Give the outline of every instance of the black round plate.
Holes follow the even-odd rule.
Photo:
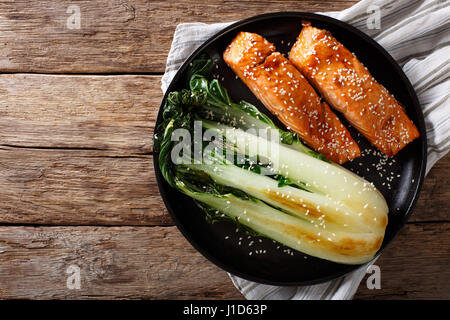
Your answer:
[[[213,72],[227,89],[234,101],[246,100],[252,103],[276,121],[223,61],[222,54],[225,48],[239,31],[248,31],[258,33],[274,44],[281,53],[287,54],[301,31],[301,19],[310,20],[313,26],[328,30],[345,46],[359,58],[377,80],[387,88],[405,107],[406,111],[418,128],[421,136],[402,150],[396,157],[387,159],[375,149],[341,117],[342,122],[347,126],[363,152],[363,156],[344,166],[375,184],[385,197],[390,209],[389,220],[383,244],[377,255],[388,245],[405,224],[417,199],[423,182],[426,163],[426,135],[422,111],[412,86],[399,66],[385,50],[368,36],[346,23],[318,14],[295,12],[282,12],[262,15],[250,18],[231,25],[208,40],[188,58],[174,78],[163,99],[157,119],[156,126],[161,122],[162,108],[169,92],[182,89],[186,83],[185,72],[190,62],[202,53],[206,52],[212,57],[216,65]],[[154,153],[154,165],[159,189],[168,210],[181,232],[199,252],[215,264],[229,272],[243,278],[257,282],[275,285],[303,285],[323,282],[343,275],[356,269],[358,265],[344,265],[313,257],[291,250],[266,238],[249,236],[239,230],[231,223],[220,223],[210,224],[205,221],[204,214],[192,200],[169,186],[164,180],[159,170],[158,153]]]

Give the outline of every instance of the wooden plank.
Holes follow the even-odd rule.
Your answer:
[[[27,224],[76,225],[161,225],[173,224],[160,197],[154,174],[152,156],[121,157],[107,156],[97,151],[83,150],[74,151],[56,150],[40,150],[0,148],[0,223]]]
[[[450,271],[448,267],[450,263],[450,223],[433,223],[408,225],[381,256],[376,264],[380,266],[381,276],[381,290],[369,290],[366,285],[366,279],[363,280],[355,297],[357,299],[450,299]]]
[[[189,245],[174,227],[0,227],[0,298],[48,298],[69,299],[88,298],[173,299],[201,298],[236,299],[241,297],[224,272],[207,261]],[[368,290],[363,282],[356,296],[357,299],[449,298],[450,289],[449,284],[450,271],[441,267],[450,264],[450,250],[449,223],[430,223],[428,224],[408,225],[377,263],[381,269],[381,290]],[[65,286],[69,275],[65,272],[70,265],[75,265],[81,268],[81,290],[70,290]]]
[[[0,78],[0,93],[3,97],[0,101],[0,145],[10,145],[26,147],[65,148],[113,150],[121,154],[149,153],[152,148],[153,127],[162,96],[159,76],[85,76],[18,74],[2,74]]]
[[[156,183],[151,155],[133,156],[111,156],[104,152],[95,150],[44,150],[36,149],[0,147],[0,223],[60,225],[171,225],[172,221],[160,197]],[[450,185],[444,177],[450,175],[450,155],[436,165],[430,173],[430,182],[426,183],[423,191],[424,197],[419,199],[418,205],[411,220],[416,222],[449,220],[448,201],[450,194]]]
[[[422,191],[418,202],[410,219],[410,221],[437,221],[441,220],[446,221],[450,221],[449,199],[450,199],[450,154],[447,154],[444,158],[437,162],[427,175],[425,179]]]
[[[118,298],[133,299],[206,299],[210,298],[243,299],[232,284],[226,273],[209,262],[192,248],[174,227],[112,227],[108,228],[88,227],[0,227],[0,299],[20,298],[31,299],[112,299]],[[80,270],[80,289],[67,289],[67,280],[70,275],[65,272],[72,265],[78,266]]]
[[[1,17],[0,24],[0,72],[78,73],[135,72],[164,72],[165,63],[176,25],[180,23],[197,21],[208,23],[234,21],[259,14],[278,11],[328,11],[343,10],[358,0],[296,1],[228,1],[218,0],[195,2],[185,0],[167,1],[123,0],[118,1],[84,0],[75,2],[71,0],[58,1],[44,0],[17,0],[0,2]],[[79,29],[70,19],[77,13],[68,7],[72,5],[78,6],[80,13]]]

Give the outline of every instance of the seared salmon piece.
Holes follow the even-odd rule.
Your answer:
[[[321,153],[328,159],[341,164],[360,156],[360,149],[347,130],[330,108],[317,94],[305,78],[283,55],[276,51],[275,46],[259,35],[247,32],[240,32],[226,49],[223,55],[224,60],[249,88],[262,103],[286,125],[288,129],[297,133],[302,140],[316,151]]]
[[[371,143],[388,156],[394,156],[404,147],[419,136],[417,128],[409,118],[400,103],[380,84],[376,81],[364,65],[347,49],[340,43],[327,31],[312,27],[307,21],[303,26],[300,34],[289,55],[289,59],[303,74],[332,107],[343,113],[346,119],[366,137]]]

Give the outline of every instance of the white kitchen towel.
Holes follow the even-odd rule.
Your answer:
[[[369,35],[387,50],[398,62],[416,90],[425,118],[428,147],[428,158],[427,173],[433,165],[449,151],[450,147],[450,39],[450,0],[416,0],[402,1],[380,0],[364,0],[343,11],[320,13],[349,23]],[[365,265],[348,275],[322,284],[298,287],[280,287],[261,284],[245,280],[230,274],[231,279],[238,290],[248,299],[352,299],[369,265]],[[212,24],[196,23],[184,23],[177,26],[167,61],[165,74],[162,79],[162,89],[164,93],[174,75],[187,57],[207,39],[231,23]]]

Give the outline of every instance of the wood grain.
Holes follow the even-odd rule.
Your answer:
[[[118,298],[131,299],[198,299],[203,298],[242,299],[241,295],[233,286],[226,273],[209,262],[187,243],[175,227],[112,227],[108,228],[88,227],[0,227],[0,299],[112,299]],[[69,275],[65,272],[70,265],[79,266],[81,275],[80,289],[69,290],[65,284]]]
[[[157,188],[151,155],[130,157],[106,156],[98,151],[82,150],[38,150],[7,148],[0,147],[0,179],[1,183],[0,200],[0,223],[25,224],[68,225],[164,225],[173,224],[162,201]]]
[[[424,183],[422,191],[419,200],[409,221],[450,221],[450,212],[449,208],[450,192],[450,154],[448,154],[435,164],[426,177]]]
[[[0,82],[0,144],[27,147],[115,150],[118,153],[127,154],[146,153],[150,152],[154,124],[162,96],[160,88],[160,77],[148,76],[96,76],[17,74],[1,74]]]
[[[88,298],[171,299],[204,298],[237,299],[242,298],[232,285],[225,272],[219,269],[207,261],[189,245],[174,227],[0,227],[0,277],[2,284],[0,291],[0,298],[22,298],[43,299],[47,298],[68,299]],[[381,290],[368,290],[363,282],[356,296],[359,299],[449,298],[450,289],[449,284],[450,270],[441,268],[450,264],[450,223],[431,223],[429,224],[408,225],[377,262],[381,270]],[[78,265],[81,270],[81,290],[67,290],[66,285],[67,276],[66,269],[71,265]]]
[[[366,279],[363,280],[355,297],[357,299],[450,299],[450,261],[450,222],[444,223],[409,224],[385,251],[376,263],[380,267],[381,275],[381,290],[369,290],[366,285]]]
[[[337,0],[319,1],[233,1],[218,0],[193,2],[187,0],[167,1],[125,0],[103,1],[76,1],[70,0],[58,1],[44,0],[38,1],[17,0],[0,2],[1,17],[0,22],[0,72],[80,73],[98,73],[123,72],[127,73],[146,72],[164,72],[166,60],[176,25],[183,22],[191,22],[195,21],[208,23],[234,21],[259,14],[278,11],[306,11],[310,12],[343,10],[358,0],[335,1]],[[66,24],[73,11],[67,12],[70,5],[77,5],[80,9],[80,29],[69,29]]]

